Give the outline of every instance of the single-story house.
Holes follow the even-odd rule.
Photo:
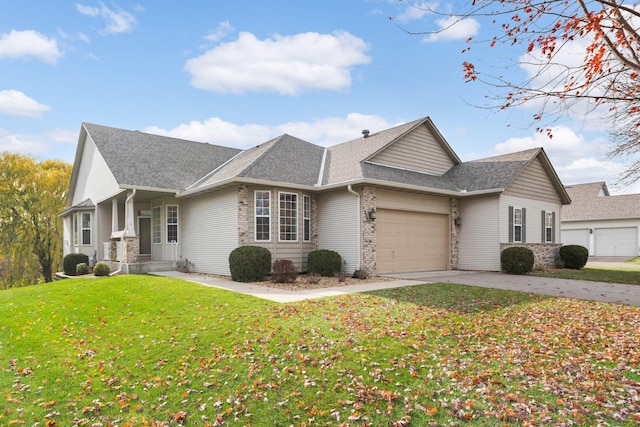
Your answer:
[[[610,195],[605,181],[567,186],[566,189],[572,201],[570,205],[563,206],[561,212],[562,244],[576,244],[588,248],[591,256],[637,257],[640,253],[640,235],[638,231],[640,226],[640,194]]]
[[[107,260],[124,272],[149,271],[164,262],[189,261],[195,272],[229,275],[228,256],[234,248],[245,245],[266,246],[274,259],[291,259],[299,271],[305,271],[308,252],[318,249],[336,250],[343,258],[343,270],[349,274],[360,267],[374,274],[453,269],[499,271],[501,250],[511,244],[533,248],[538,266],[554,264],[559,249],[561,207],[571,202],[544,150],[540,148],[463,163],[427,116],[374,134],[366,130],[357,139],[325,148],[286,134],[245,150],[84,123],[81,127],[66,209],[61,214],[64,221],[64,253],[82,252],[97,260]]]

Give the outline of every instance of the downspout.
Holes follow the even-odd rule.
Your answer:
[[[126,199],[125,204],[125,226],[122,234],[120,240],[121,242],[121,246],[124,250],[124,239],[127,234],[127,227],[129,219],[128,216],[128,204],[134,199],[136,192],[135,187],[130,194]],[[119,265],[119,269],[109,274],[109,276],[114,276],[120,274],[122,270],[124,253],[123,253],[120,260]]]
[[[347,187],[347,191],[357,197],[357,230],[358,228],[357,237],[357,249],[358,247],[357,256],[357,261],[356,268],[360,268],[361,264],[362,251],[361,242],[362,229],[361,220],[361,196],[356,192],[352,189],[351,183]]]

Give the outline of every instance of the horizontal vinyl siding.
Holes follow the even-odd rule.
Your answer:
[[[268,248],[272,254],[272,261],[279,260],[292,260],[298,272],[303,272],[307,270],[307,261],[308,253],[316,249],[316,245],[313,239],[313,224],[311,230],[312,233],[310,242],[303,242],[303,194],[311,197],[312,208],[311,223],[317,220],[313,215],[315,199],[314,195],[284,188],[260,187],[248,187],[249,209],[248,219],[249,223],[248,229],[251,245]],[[298,237],[297,241],[279,241],[279,193],[292,193],[298,195]],[[267,242],[265,241],[255,242],[255,191],[267,191],[271,193],[271,216],[270,220],[271,228],[271,239]]]
[[[204,196],[183,201],[180,211],[182,259],[187,259],[194,264],[194,270],[203,273],[230,275],[228,258],[231,251],[237,247],[238,241],[238,216],[237,197],[235,188],[221,192],[211,193]]]
[[[458,269],[467,270],[500,271],[500,244],[498,235],[499,225],[499,200],[497,196],[481,198],[463,199],[459,201],[459,216],[462,222],[459,237],[459,246]]]
[[[510,196],[505,194],[501,197],[499,214],[500,218],[500,243],[509,243],[509,221],[508,212],[509,206],[512,206],[526,209],[526,243],[542,243],[542,220],[541,211],[555,212],[555,242],[561,242],[561,205],[559,201],[555,203]]]
[[[359,240],[358,208],[356,196],[344,190],[338,192],[324,193],[318,196],[318,249],[334,250],[340,254],[343,260],[343,270],[350,274],[359,267],[359,249],[358,244]]]
[[[423,125],[418,128],[371,159],[372,162],[424,172],[438,175],[442,175],[453,166],[453,162],[427,127]]]
[[[447,197],[423,195],[421,194],[396,191],[381,189],[376,189],[376,204],[377,208],[401,210],[420,212],[424,212],[444,214],[449,214],[451,207],[450,199]]]
[[[529,198],[537,200],[558,203],[560,202],[560,198],[550,179],[539,160],[536,158],[525,169],[507,188],[503,194],[518,197]]]
[[[119,191],[119,186],[102,156],[97,149],[92,139],[87,135],[85,142],[73,196],[72,205],[76,205],[90,198],[94,203],[99,202]]]

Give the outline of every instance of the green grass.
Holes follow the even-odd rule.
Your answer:
[[[76,425],[153,426],[165,425],[286,426],[387,426],[478,425],[636,425],[640,419],[640,404],[637,399],[640,377],[640,308],[636,307],[554,298],[451,284],[433,284],[336,297],[283,305],[168,278],[145,276],[124,276],[100,279],[76,279],[0,292],[0,425]]]
[[[531,273],[537,276],[568,279],[594,281],[625,284],[640,285],[640,270],[636,267],[586,267],[580,270],[566,269],[544,272],[537,272]]]
[[[629,264],[640,264],[640,257],[635,257],[637,258],[633,258],[626,261],[625,262]]]

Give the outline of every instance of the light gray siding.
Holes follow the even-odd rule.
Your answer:
[[[459,248],[458,269],[466,270],[500,271],[500,243],[498,235],[500,216],[498,212],[500,204],[498,195],[478,198],[464,199],[459,200],[459,216],[462,222],[459,237]]]
[[[249,187],[248,192],[249,195],[248,234],[252,245],[264,247],[270,250],[272,254],[272,261],[282,259],[291,260],[294,264],[299,272],[307,271],[307,261],[308,253],[316,249],[316,243],[313,234],[313,226],[311,227],[312,233],[310,241],[306,242],[303,239],[303,194],[311,197],[312,206],[311,223],[318,220],[314,216],[313,204],[315,203],[315,195],[297,190],[292,190],[284,188],[262,187]],[[279,193],[288,193],[297,194],[298,206],[298,233],[296,241],[281,241],[279,237]],[[268,191],[271,195],[270,241],[255,241],[255,191]]]
[[[423,125],[390,146],[369,160],[373,162],[437,175],[442,175],[454,165],[453,162],[432,133],[427,127]]]
[[[320,194],[318,198],[318,249],[334,250],[340,254],[343,260],[343,271],[350,274],[360,266],[360,244],[361,240],[359,226],[358,198],[343,188],[343,190]]]
[[[80,203],[90,198],[94,203],[98,203],[111,196],[119,191],[119,187],[109,168],[103,158],[100,154],[91,138],[87,136],[85,142],[82,157],[71,204],[72,206]]]
[[[237,198],[235,189],[230,189],[182,201],[180,212],[180,220],[182,260],[188,260],[194,264],[194,271],[213,274],[230,275],[228,258],[231,251],[238,246],[238,221]]]
[[[555,212],[556,223],[555,226],[555,242],[561,242],[560,226],[561,220],[561,205],[559,199],[556,203],[511,196],[505,194],[500,199],[500,210],[499,214],[500,218],[500,242],[505,243],[509,243],[509,218],[508,216],[509,206],[512,206],[526,209],[526,243],[544,243],[542,240],[542,227],[543,225],[541,213],[543,210],[547,212]]]
[[[376,206],[379,208],[434,213],[449,215],[451,206],[449,197],[433,196],[421,194],[381,189],[376,189]]]
[[[558,203],[560,202],[560,198],[556,190],[538,158],[535,158],[518,176],[505,190],[504,195],[527,198],[543,201]]]

